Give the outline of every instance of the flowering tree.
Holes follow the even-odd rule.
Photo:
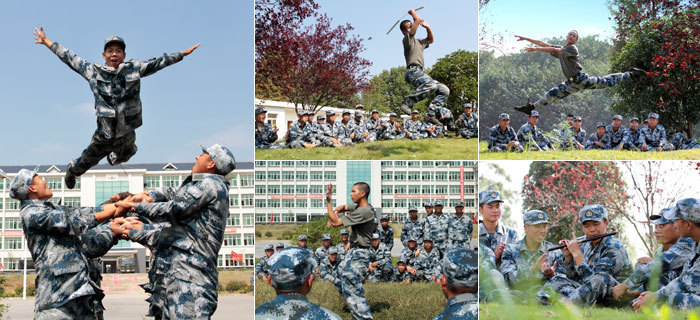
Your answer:
[[[354,95],[365,87],[368,81],[370,62],[359,55],[364,50],[363,39],[349,33],[354,29],[350,24],[341,25],[333,27],[329,16],[317,12],[318,6],[314,0],[255,0],[256,27],[255,46],[256,95],[261,99],[280,96],[295,104],[295,108],[315,111],[324,106],[343,106],[355,99]]]

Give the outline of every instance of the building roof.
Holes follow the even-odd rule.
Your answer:
[[[108,164],[99,164],[90,169],[91,171],[98,170],[117,170],[122,169],[126,170],[143,169],[147,171],[166,171],[170,170],[177,171],[189,171],[195,163],[192,162],[178,162],[174,163],[155,163],[133,164],[129,163],[116,166],[112,166]],[[32,170],[36,168],[36,165],[29,165],[7,166],[0,165],[0,172],[9,173],[16,173],[23,169],[27,169]],[[55,172],[65,172],[67,164],[63,165],[40,165],[38,172],[40,173]],[[254,167],[254,163],[251,161],[247,162],[236,162],[236,170],[252,170]]]

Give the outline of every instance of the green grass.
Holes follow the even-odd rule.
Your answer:
[[[415,160],[450,160],[454,159],[465,160],[477,160],[477,139],[471,139],[467,140],[451,136],[446,138],[415,140],[404,139],[396,140],[389,140],[361,143],[353,146],[336,148],[324,147],[309,149],[279,149],[275,150],[255,149],[255,160],[375,160],[380,159]]]
[[[430,319],[444,310],[446,300],[440,287],[434,283],[415,283],[411,284],[395,283],[365,283],[365,296],[368,300],[374,319]],[[345,319],[353,319],[344,299],[339,295],[334,285],[327,282],[315,281],[308,297],[311,302],[329,309]],[[276,295],[273,288],[263,281],[256,281],[255,296],[256,307],[275,298]]]
[[[656,310],[646,309],[639,313],[635,313],[631,308],[627,309],[618,309],[599,307],[579,307],[569,304],[564,304],[548,306],[534,305],[512,305],[492,303],[480,303],[479,310],[479,317],[481,320],[488,319],[501,319],[505,320],[518,319],[531,319],[535,320],[548,319],[613,319],[617,320],[636,319],[660,319],[664,320],[679,319],[699,319],[697,309],[694,313],[670,308],[665,305]]]
[[[650,152],[607,150],[566,151],[554,151],[538,152],[532,151],[520,153],[508,152],[489,152],[487,142],[481,141],[479,144],[479,160],[692,160],[700,158],[700,149],[665,152]]]
[[[256,224],[255,229],[256,233],[260,233],[261,237],[256,237],[256,240],[274,240],[283,239],[283,233],[288,232],[292,233],[292,234],[296,233],[297,224]],[[270,236],[265,235],[269,232],[272,235]]]

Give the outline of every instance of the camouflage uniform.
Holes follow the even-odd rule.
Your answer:
[[[576,266],[573,259],[569,262],[565,261],[563,253],[556,262],[564,274],[557,274],[546,283],[543,289],[537,292],[537,299],[544,304],[550,303],[551,292],[556,291],[560,293],[563,299],[579,304],[590,305],[594,303],[601,305],[614,305],[615,303],[612,297],[612,288],[630,275],[633,269],[625,248],[623,244],[613,236],[609,236],[600,240],[597,246],[593,246],[593,241],[580,244],[583,260],[581,264]],[[600,205],[587,205],[579,211],[579,219],[582,224],[586,221],[601,221],[607,218],[607,210]]]
[[[464,248],[457,248],[447,252],[441,264],[441,273],[445,275],[446,280],[449,285],[460,288],[472,288],[477,287],[478,275],[478,258],[477,253],[472,250]],[[444,311],[431,320],[444,320],[453,319],[474,320],[478,320],[478,302],[477,295],[472,293],[463,293],[453,297],[447,301]]]
[[[259,260],[255,267],[255,276],[260,275],[267,276],[269,267],[267,264],[269,258],[265,253]],[[270,250],[274,250],[273,244],[269,244],[265,246],[264,251]]]
[[[606,130],[602,137],[598,137],[597,132],[591,133],[585,147],[586,150],[598,149],[602,149],[607,150],[611,148],[611,139],[609,134]],[[601,122],[598,122],[597,128],[605,125]],[[598,146],[594,144],[596,142],[601,142],[603,146]]]
[[[606,126],[606,132],[610,137],[610,148],[616,148],[620,145],[619,144],[623,142],[624,136],[627,130],[626,130],[625,126],[621,125],[616,132],[612,125],[613,124]]]
[[[374,141],[379,140],[383,135],[384,126],[383,125],[383,121],[379,118],[378,117],[375,121],[374,119],[370,117],[366,122],[366,127],[367,131],[370,135],[370,141]],[[377,110],[373,110],[372,113],[373,113],[378,112]]]
[[[316,320],[327,319],[341,319],[338,315],[325,308],[309,302],[305,295],[295,292],[279,293],[276,298],[261,305],[255,309],[255,318],[269,320],[304,319]],[[310,261],[314,260],[308,252],[295,247],[283,249],[271,257],[269,261],[270,267],[270,276],[274,287],[279,290],[293,290],[301,287],[303,284],[313,272],[313,265]]]
[[[392,264],[390,251],[388,250],[383,242],[380,242],[376,249],[374,246],[370,246],[369,250],[371,254],[375,256],[375,260],[380,263],[375,267],[373,271],[368,270],[367,279],[371,282],[378,282],[382,280],[388,280],[391,276]],[[377,239],[382,239],[379,235],[375,233]]]
[[[169,249],[175,238],[171,236],[173,233],[165,230],[172,227],[171,222],[160,222],[144,224],[141,230],[129,230],[129,239],[145,246],[151,251],[152,256],[150,262],[150,267],[148,273],[149,283],[139,285],[146,291],[152,295],[145,301],[149,302],[149,311],[147,316],[152,316],[158,319],[163,317],[163,312],[166,308],[167,297],[166,294],[165,277],[170,267],[172,261]]]
[[[128,161],[138,150],[135,144],[135,129],[142,125],[142,106],[140,98],[140,79],[153,74],[166,67],[182,60],[185,55],[181,52],[170,54],[164,54],[160,57],[150,59],[145,62],[133,59],[124,62],[116,69],[111,67],[88,62],[57,42],[53,42],[49,49],[73,70],[87,80],[95,99],[95,105],[97,120],[97,128],[93,135],[90,145],[83,151],[80,157],[72,161],[67,169],[71,175],[79,176],[99,162],[104,156],[109,156],[112,163],[116,164]],[[115,39],[115,37],[107,39],[106,43]]]
[[[287,139],[287,147],[292,148],[304,148],[304,144],[310,144],[314,142],[313,135],[311,130],[311,126],[308,122],[303,124],[300,121],[295,122],[289,127]]]
[[[394,245],[394,231],[392,227],[393,226],[387,225],[387,230],[383,230],[383,229],[380,223],[377,228],[377,232],[382,240],[382,242],[390,253]],[[389,220],[389,217],[386,215],[384,215],[381,220]]]
[[[423,131],[423,123],[419,120],[414,121],[411,119],[406,119],[404,122],[404,127],[406,131],[406,137],[412,140],[424,139],[428,137],[428,132]]]
[[[391,282],[405,282],[403,281],[413,282],[413,277],[411,273],[406,270],[405,269],[403,273],[399,272],[398,267],[394,267],[391,276]]]
[[[332,246],[329,245],[329,248],[324,248],[323,245],[316,249],[314,256],[315,261],[316,260],[318,265],[320,265],[323,260],[328,259],[329,250]],[[330,234],[325,233],[323,234],[322,235],[321,240],[330,240]]]
[[[417,268],[416,275],[416,280],[423,280],[432,281],[431,277],[434,276],[437,278],[440,276],[439,272],[440,272],[439,268],[440,256],[439,250],[434,246],[429,254],[423,247],[415,261],[414,268]],[[427,236],[423,241],[428,241],[431,239]]]
[[[494,296],[496,294],[503,291],[496,288],[505,288],[505,281],[502,274],[500,273],[496,264],[494,252],[490,248],[486,247],[483,243],[479,243],[479,300],[485,302],[497,300]]]
[[[448,224],[448,236],[449,248],[462,247],[469,248],[469,244],[471,240],[473,231],[473,222],[467,215],[463,213],[461,217],[453,216],[450,220]],[[463,205],[460,201],[460,205],[464,206]]]
[[[435,96],[428,106],[429,110],[434,110],[438,108],[443,107],[449,95],[450,91],[447,86],[433,79],[423,71],[423,55],[422,51],[430,46],[426,38],[422,39],[415,39],[415,33],[413,36],[408,31],[403,39],[404,55],[406,59],[407,67],[405,75],[405,81],[412,86],[416,88],[414,92],[405,100],[404,104],[410,109],[416,103],[426,98],[431,94],[435,93]],[[417,61],[410,61],[411,50],[418,51],[419,56]]]
[[[649,281],[653,273],[659,273],[659,288],[666,285],[680,274],[685,263],[691,258],[694,253],[695,242],[689,238],[681,238],[667,250],[663,252],[663,247],[659,247],[655,252],[653,261],[645,264],[637,263],[634,271],[624,282],[627,287],[632,290],[637,289],[645,292],[648,288]]]
[[[439,126],[435,126],[434,124],[426,122],[424,122],[421,127],[421,131],[420,132],[425,135],[429,138],[436,138],[440,136],[443,132],[443,127]],[[431,132],[427,131],[431,129],[435,129],[435,131]]]
[[[400,254],[400,259],[402,259],[408,266],[413,267],[415,268],[416,264],[416,260],[417,258],[415,255],[415,250],[419,248],[416,244],[416,246],[413,250],[409,249],[408,244],[402,249],[402,251]]]
[[[354,144],[354,140],[350,138],[351,134],[355,132],[354,126],[352,122],[352,121],[349,120],[347,124],[345,124],[341,121],[336,123],[338,126],[338,137],[337,139],[342,142],[344,146],[352,145]]]
[[[430,234],[433,239],[434,244],[435,248],[439,250],[441,255],[445,252],[450,244],[448,240],[448,230],[450,223],[450,218],[444,213],[439,216],[435,213],[427,217],[426,216],[425,232]]]
[[[573,126],[566,128],[561,130],[560,134],[561,140],[560,145],[560,149],[563,150],[575,149],[575,142],[579,143],[585,147],[586,143],[586,131],[582,128],[580,128],[579,132],[575,132],[575,130]],[[576,118],[581,119],[578,117],[574,117],[576,122]]]
[[[636,149],[640,149],[642,144],[641,128],[634,130],[631,128],[627,128],[624,135],[622,143],[624,147],[623,148],[627,150]],[[635,120],[639,122],[638,118],[633,118],[629,121]]]
[[[517,135],[518,141],[523,148],[529,150],[548,150],[553,147],[551,141],[545,136],[541,132],[538,127],[534,126],[534,127],[528,122],[519,128]],[[537,111],[533,111],[534,114]]]
[[[268,149],[278,147],[273,145],[278,138],[277,131],[276,133],[270,123],[262,123],[262,125],[259,129],[256,121],[255,126],[255,147],[257,148]],[[265,109],[261,107],[255,108],[255,115],[268,112]]]
[[[102,274],[101,270],[102,266],[102,258],[112,247],[118,239],[114,238],[114,232],[109,228],[110,222],[104,222],[99,225],[81,234],[80,237],[82,248],[88,258],[88,273],[91,280],[99,287],[101,286]],[[95,313],[97,319],[103,319],[103,315],[104,307],[100,298],[93,299]],[[66,207],[62,208],[67,212],[74,208]],[[91,215],[95,211],[89,211]]]
[[[329,255],[333,254],[337,254],[338,256],[335,263],[331,263],[329,258],[322,259],[319,267],[319,277],[323,280],[333,283],[338,279],[337,274],[338,267],[342,261],[339,257],[337,247],[332,246],[328,250]]]
[[[499,244],[504,242],[507,244],[514,242],[518,240],[518,236],[516,231],[509,227],[505,226],[501,223],[499,223],[497,228],[493,235],[489,234],[485,227],[481,222],[478,227],[479,237],[480,244],[481,243],[492,251],[494,251]],[[497,265],[500,266],[501,261],[500,258],[497,262]]]
[[[336,245],[337,251],[338,249],[338,254],[339,260],[343,260],[345,253],[345,243],[344,245],[342,241]],[[340,231],[340,235],[349,234],[349,233],[348,229],[343,229]]]
[[[514,129],[509,125],[504,132],[500,129],[500,125],[495,125],[489,129],[488,148],[491,151],[496,152],[515,151],[522,152],[523,150],[522,146],[512,147],[509,151],[507,147],[506,147],[509,142],[514,141],[518,142],[517,134]],[[508,114],[501,114],[498,119],[510,119]]]
[[[672,144],[673,144],[675,149],[677,150],[700,149],[700,143],[699,143],[693,138],[687,138],[687,136],[685,132],[680,132],[675,135],[674,136]]]
[[[464,112],[458,118],[456,124],[457,129],[458,127],[458,134],[464,138],[473,138],[478,137],[478,119],[475,113],[471,113],[468,117]]]
[[[648,148],[647,151],[655,151],[659,146],[663,146],[663,151],[671,151],[674,149],[672,144],[668,143],[665,129],[662,125],[658,124],[653,130],[649,127],[645,127],[641,128],[640,140],[642,144],[646,143]],[[650,113],[649,118],[655,117],[653,118],[659,119],[658,114],[654,113]]]
[[[422,227],[424,223],[421,218],[417,216],[415,221],[411,220],[410,218],[403,220],[402,228],[400,238],[400,240],[405,248],[411,236],[414,236],[416,241],[418,245],[422,245],[422,238],[423,234]],[[414,206],[409,206],[409,211],[417,211],[417,208]]]
[[[404,128],[397,129],[395,126],[397,122],[386,121],[385,124],[383,132],[384,132],[384,139],[390,140],[397,139],[401,139],[405,137],[405,135]]]
[[[354,129],[355,137],[354,141],[359,142],[375,141],[372,139],[372,137],[367,130],[367,124],[364,119],[360,118],[359,122],[356,118],[351,120],[353,124]],[[357,111],[355,113],[356,116],[360,115],[361,117],[362,113]],[[369,135],[370,136],[366,138],[361,134],[365,133]]]

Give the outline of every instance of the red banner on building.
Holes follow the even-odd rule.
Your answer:
[[[401,194],[397,195],[394,195],[394,199],[444,199],[446,195],[430,194]]]
[[[225,234],[236,233],[236,228],[234,227],[229,226],[225,227]]]
[[[24,235],[23,231],[22,230],[18,230],[16,231],[8,231],[0,232],[0,236],[9,237],[23,237]]]
[[[460,166],[460,202],[461,200],[464,204],[464,195],[465,191],[464,182],[464,166]]]
[[[242,262],[243,260],[243,255],[238,254],[233,251],[232,250],[230,260],[235,261]]]

